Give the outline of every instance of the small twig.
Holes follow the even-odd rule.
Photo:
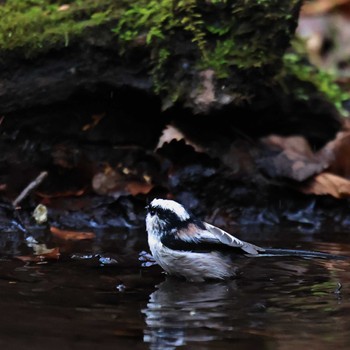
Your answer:
[[[16,221],[14,221],[15,224],[18,229],[26,234],[28,234],[29,233],[22,219],[19,211],[18,210],[14,210],[14,216]]]
[[[19,195],[12,203],[13,207],[16,208],[21,201],[28,196],[29,193],[38,186],[39,186],[46,177],[48,174],[48,172],[44,171],[45,172],[41,172],[37,177],[37,178],[30,183],[28,185]]]

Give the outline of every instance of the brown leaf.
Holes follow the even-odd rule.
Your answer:
[[[341,131],[343,132],[338,132],[335,139],[327,143],[317,154],[318,158],[326,160],[329,162],[329,167],[326,171],[345,177],[350,177],[350,131]]]
[[[75,231],[61,230],[53,226],[49,228],[53,236],[62,240],[78,240],[93,239],[96,237],[95,233],[91,232],[83,232]]]
[[[128,192],[132,195],[143,194],[148,194],[151,190],[153,187],[153,185],[149,183],[146,183],[134,181],[130,181],[130,182],[126,184],[126,188]]]
[[[344,178],[327,172],[322,173],[317,175],[305,185],[298,187],[302,192],[307,194],[326,195],[330,195],[336,198],[346,198],[350,197],[350,181]]]

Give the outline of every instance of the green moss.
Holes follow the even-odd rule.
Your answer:
[[[335,81],[335,76],[328,72],[313,66],[308,60],[302,44],[298,39],[293,42],[294,51],[286,53],[283,57],[284,67],[281,73],[279,82],[285,88],[286,92],[293,94],[298,100],[307,100],[317,92],[323,94],[325,98],[335,106],[341,115],[348,116],[348,112],[343,107],[344,102],[350,99],[350,94],[342,90],[342,89]],[[286,86],[286,81],[291,81],[291,78],[295,80],[291,85]]]
[[[150,70],[154,83],[154,89],[157,94],[165,93],[170,101],[179,98],[190,82],[191,88],[196,89],[193,77],[201,70],[210,69],[214,70],[216,79],[228,88],[232,95],[254,96],[254,86],[260,89],[266,86],[271,87],[279,79],[278,83],[282,86],[288,85],[287,80],[294,79],[296,83],[292,92],[298,99],[307,99],[310,93],[307,86],[311,84],[341,111],[343,101],[349,98],[334,82],[329,74],[318,70],[305,62],[302,55],[289,53],[283,56],[295,28],[299,0],[94,0],[8,0],[0,5],[0,44],[1,52],[21,51],[26,57],[31,57],[55,48],[67,46],[84,35],[87,29],[97,27],[107,23],[117,23],[114,30],[122,53],[141,43],[149,47],[150,53]],[[286,86],[286,93],[290,92]]]
[[[151,73],[153,77],[154,85],[154,89],[157,94],[161,93],[162,87],[163,69],[163,67],[168,59],[170,54],[170,52],[165,48],[161,48],[158,55],[158,59],[151,72]]]
[[[57,47],[70,44],[71,39],[81,36],[85,29],[100,25],[105,22],[109,21],[119,13],[115,8],[113,0],[104,0],[96,1],[92,0],[62,1],[36,0],[7,0],[4,4],[0,5],[0,47],[2,52],[20,50],[27,56],[32,56],[49,49],[53,47]]]
[[[298,1],[262,0],[138,0],[130,2],[131,6],[123,13],[115,30],[125,51],[137,40],[144,37],[146,42],[152,49],[152,61],[155,83],[157,90],[167,90],[166,86],[161,87],[158,79],[163,66],[169,68],[169,62],[175,57],[179,57],[178,49],[173,46],[175,36],[181,37],[187,48],[191,47],[196,63],[192,68],[197,70],[212,69],[216,72],[216,77],[220,79],[228,78],[231,74],[232,70],[258,68],[268,65],[274,66],[281,58],[285,45],[279,42],[283,37],[287,38],[287,43],[292,31],[288,21],[292,21],[292,13]],[[167,53],[166,58],[163,52]]]

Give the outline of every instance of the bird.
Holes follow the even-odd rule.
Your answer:
[[[203,282],[209,280],[224,280],[237,277],[238,270],[234,263],[235,258],[239,256],[255,257],[270,256],[294,256],[314,258],[342,258],[341,256],[320,252],[300,250],[265,248],[246,242],[215,226],[198,219],[193,215],[182,205],[174,200],[155,198],[146,208],[146,228],[150,250],[155,261],[170,275],[179,277],[191,282]]]

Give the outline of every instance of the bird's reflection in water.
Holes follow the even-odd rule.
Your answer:
[[[146,317],[146,327],[144,333],[144,341],[150,344],[150,349],[155,350],[157,349],[168,350],[184,345],[189,342],[196,342],[209,341],[216,338],[215,332],[225,330],[225,314],[226,310],[225,306],[235,298],[236,281],[205,283],[191,283],[173,278],[169,277],[157,286],[157,290],[151,294],[147,307],[143,312]]]
[[[191,346],[195,343],[202,342],[203,346],[207,346],[203,342],[211,341],[211,346],[220,348],[228,348],[235,342],[235,349],[270,348],[277,338],[285,339],[286,335],[292,334],[291,339],[308,327],[312,329],[324,312],[325,305],[329,305],[330,311],[334,306],[334,290],[337,286],[338,278],[330,278],[328,261],[276,257],[262,260],[258,259],[252,259],[250,264],[245,264],[242,278],[222,282],[200,283],[192,283],[168,277],[165,281],[159,284],[156,291],[151,294],[146,308],[143,312],[145,316],[144,342],[149,343],[150,350],[170,350],[184,345]],[[314,291],[325,291],[326,298],[321,302],[315,296]],[[310,306],[321,313],[303,312],[304,308],[311,311]]]

